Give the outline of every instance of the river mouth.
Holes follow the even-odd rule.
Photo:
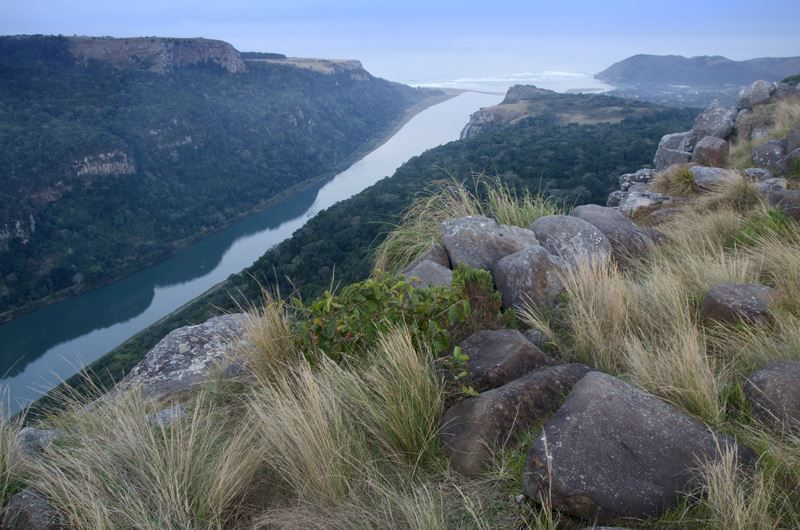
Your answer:
[[[0,383],[8,393],[10,410],[14,413],[81,369],[101,357],[132,336],[251,264],[272,247],[289,237],[318,212],[354,195],[394,172],[404,162],[426,150],[457,139],[472,111],[499,103],[503,95],[466,92],[421,111],[408,121],[388,140],[339,174],[241,220],[185,248],[166,260],[118,281],[54,304],[0,326]]]

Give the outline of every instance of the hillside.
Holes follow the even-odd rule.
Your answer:
[[[337,284],[344,285],[368,277],[373,263],[369,258],[405,209],[430,185],[456,177],[471,183],[474,172],[502,175],[505,181],[519,190],[540,191],[566,204],[604,202],[608,193],[617,187],[616,177],[650,163],[661,136],[667,132],[688,128],[696,112],[652,107],[650,114],[616,123],[562,125],[558,117],[544,115],[432,149],[408,161],[394,175],[379,182],[355,196],[319,213],[291,237],[266,253],[252,266],[231,278],[223,285],[142,332],[94,364],[92,369],[106,382],[120,377],[169,331],[187,323],[198,323],[221,310],[236,310],[233,294],[238,302],[246,304],[260,298],[262,287],[278,289],[285,297],[296,291],[305,298],[314,298],[330,286],[332,280]],[[567,100],[582,101],[581,96],[564,96]],[[614,106],[619,100],[606,98]]]
[[[0,38],[0,218],[0,316],[7,318],[136,271],[294,188],[343,168],[394,129],[414,106],[430,103],[427,98],[444,97],[373,77],[355,61],[346,62],[284,58],[277,54],[257,54],[246,60],[228,43],[203,39],[113,38],[24,36]]]

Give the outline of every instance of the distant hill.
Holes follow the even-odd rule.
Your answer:
[[[772,58],[760,58],[742,61],[734,61],[721,56],[701,56],[688,58],[677,55],[668,55],[664,56],[639,54],[616,63],[594,76],[598,79],[616,85],[663,84],[682,85],[694,87],[722,87],[728,85],[745,85],[759,79],[771,81],[779,81],[787,76],[800,72],[800,57]]]
[[[219,228],[292,188],[345,167],[402,121],[411,107],[425,102],[431,93],[371,76],[357,61],[287,59],[278,54],[241,54],[228,43],[206,39],[10,36],[0,38],[0,317],[7,318],[133,272],[160,259],[201,236]]]

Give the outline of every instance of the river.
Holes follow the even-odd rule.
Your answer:
[[[457,139],[470,114],[479,108],[495,104],[502,99],[501,95],[467,92],[418,113],[386,142],[347,169],[329,180],[248,217],[180,251],[168,259],[116,282],[55,304],[0,326],[0,384],[7,390],[11,411],[15,412],[88,364],[99,358],[135,334],[227,278],[250,265],[267,250],[289,237],[318,212],[356,194],[383,178],[390,175],[408,159],[426,150]]]

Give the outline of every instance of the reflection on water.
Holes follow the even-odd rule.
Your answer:
[[[329,181],[293,196],[285,201],[245,219],[190,246],[164,261],[119,281],[50,306],[0,327],[0,373],[7,374],[1,383],[9,389],[13,410],[39,396],[60,380],[70,377],[83,365],[91,363],[133,335],[225,279],[250,265],[267,250],[288,237],[316,213],[359,192],[384,177],[392,174],[403,162],[425,150],[456,139],[473,110],[499,102],[502,96],[466,93],[428,109],[417,115],[386,143]]]

